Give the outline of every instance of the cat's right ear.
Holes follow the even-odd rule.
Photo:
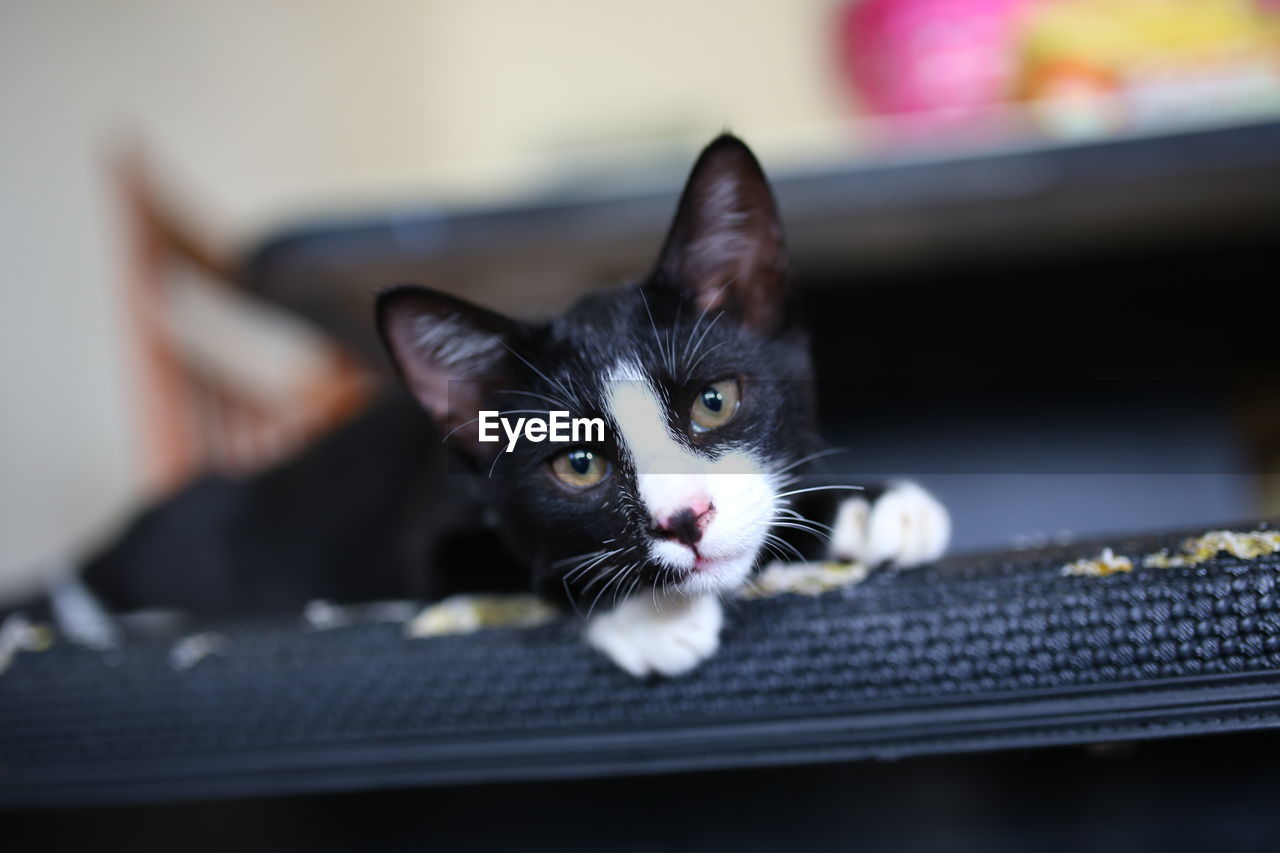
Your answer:
[[[376,310],[377,323],[384,345],[405,383],[446,434],[458,443],[479,450],[477,416],[493,389],[509,379],[511,348],[522,328],[511,319],[452,296],[417,286],[398,286],[379,293]]]
[[[689,176],[657,265],[655,280],[662,286],[675,287],[692,298],[703,313],[724,309],[734,312],[745,326],[769,335],[783,327],[788,319],[788,262],[779,214],[770,186],[755,156],[742,141],[726,133],[704,148]]]

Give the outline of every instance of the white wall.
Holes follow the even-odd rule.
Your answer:
[[[442,160],[489,158],[592,141],[620,141],[647,133],[697,132],[711,135],[729,125],[745,135],[828,119],[842,110],[842,97],[832,77],[834,38],[830,33],[834,12],[831,0],[745,3],[728,0],[653,0],[644,4],[548,0],[531,4],[480,0],[453,6],[432,20],[431,49],[425,56],[435,120],[430,133],[434,154]]]
[[[451,174],[465,176],[475,190],[501,188],[501,162],[565,147],[681,132],[712,133],[728,125],[752,135],[839,116],[846,105],[831,75],[831,1],[605,3],[580,0],[456,2],[273,0],[112,0],[14,0],[0,5],[0,357],[0,594],[30,577],[33,567],[79,549],[117,524],[137,497],[139,449],[121,301],[124,252],[104,166],[113,146],[139,139],[163,173],[181,187],[189,209],[230,241],[246,239],[287,213],[401,185],[447,185]]]

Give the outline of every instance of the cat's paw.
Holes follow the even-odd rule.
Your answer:
[[[588,623],[585,636],[588,643],[633,676],[642,677],[651,674],[674,676],[690,671],[717,651],[723,616],[720,601],[713,596],[666,598],[657,608],[649,597],[641,595],[627,600],[612,610],[594,617]]]
[[[934,561],[943,554],[949,541],[951,528],[949,515],[944,506],[920,486],[911,482],[900,482],[891,487],[872,504],[862,497],[845,500],[838,509],[831,541],[831,555],[836,559],[860,561],[870,566],[890,561],[900,567],[908,568]]]

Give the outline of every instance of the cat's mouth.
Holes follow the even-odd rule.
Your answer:
[[[697,587],[716,588],[723,588],[735,586],[746,574],[754,560],[754,552],[745,550],[728,553],[718,552],[706,553],[695,547],[686,549],[689,556],[684,566],[685,581]]]

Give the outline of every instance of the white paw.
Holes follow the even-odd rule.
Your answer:
[[[950,520],[946,508],[924,489],[912,482],[902,482],[892,486],[872,505],[864,497],[845,500],[838,509],[831,541],[831,555],[837,559],[861,561],[869,566],[891,561],[900,567],[909,568],[936,560],[944,553],[950,537]]]
[[[657,609],[649,597],[641,595],[627,600],[612,610],[594,617],[588,623],[585,634],[587,642],[633,676],[642,677],[652,673],[673,676],[690,671],[717,651],[723,618],[720,602],[713,596],[680,597],[659,599]]]

